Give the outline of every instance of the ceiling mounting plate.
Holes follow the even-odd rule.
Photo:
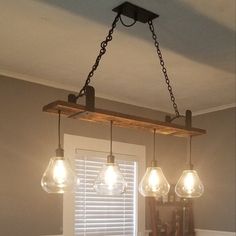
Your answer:
[[[113,9],[114,12],[120,13],[120,14],[133,19],[140,22],[145,23],[154,19],[158,17],[159,17],[159,15],[145,9],[135,5],[129,2],[125,2]]]

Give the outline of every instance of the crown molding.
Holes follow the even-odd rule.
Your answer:
[[[201,110],[194,112],[193,111],[193,116],[196,116],[205,114],[214,112],[223,110],[236,107],[236,103],[230,103],[232,104],[228,104],[214,107],[207,109]]]
[[[38,77],[28,75],[16,72],[8,71],[9,70],[0,69],[0,75],[8,77],[15,79],[21,80],[38,84],[46,86],[60,89],[70,91],[78,91],[78,87],[77,89],[73,86],[69,86],[65,84],[48,80],[42,79]]]
[[[20,73],[13,72],[8,70],[0,69],[0,75],[13,78],[38,84],[55,88],[69,91],[74,92],[78,92],[78,87],[68,85],[61,83],[43,79],[36,77]],[[205,114],[218,111],[236,107],[236,103],[230,103],[232,104],[228,104],[214,107],[197,111],[193,112],[193,116],[196,116]],[[138,104],[134,102],[131,103],[127,101],[120,99],[118,100],[114,98],[111,98],[105,95],[106,94],[101,94],[97,93],[97,97],[105,99],[112,100],[119,102],[141,107],[141,104]],[[171,112],[162,109],[157,111],[170,114],[169,113]],[[153,109],[151,110],[156,110],[155,108],[143,105],[144,108]]]

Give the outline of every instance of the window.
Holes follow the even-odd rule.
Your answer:
[[[113,142],[113,150],[121,170],[125,177],[128,184],[127,193],[122,196],[99,196],[93,189],[93,182],[105,161],[109,150],[109,140],[96,139],[70,135],[65,135],[64,140],[65,156],[70,159],[75,168],[78,173],[81,182],[75,193],[68,193],[64,194],[63,205],[63,235],[66,236],[104,236],[111,236],[115,235],[124,236],[136,236],[145,234],[145,201],[143,197],[138,194],[138,184],[145,171],[145,147],[138,145],[117,142]]]
[[[82,236],[86,235],[95,236],[103,236],[107,235],[111,236],[115,235],[136,236],[136,214],[137,208],[136,199],[137,195],[136,172],[136,162],[133,160],[128,160],[125,156],[116,154],[116,160],[119,165],[120,169],[128,184],[126,193],[120,196],[103,196],[96,193],[93,188],[94,181],[99,172],[106,161],[106,157],[103,156],[108,154],[106,153],[94,153],[94,151],[86,151],[77,149],[75,159],[75,169],[80,180],[80,184],[77,189],[74,202],[75,210],[74,216],[75,220],[74,231],[75,229],[75,236]]]

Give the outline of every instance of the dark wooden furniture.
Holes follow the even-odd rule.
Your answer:
[[[174,192],[174,186],[172,186],[169,194],[166,198],[162,198],[156,199],[152,197],[148,198],[148,203],[151,221],[151,228],[152,232],[149,236],[195,236],[194,225],[193,207],[193,203],[192,199],[182,199],[176,196]]]

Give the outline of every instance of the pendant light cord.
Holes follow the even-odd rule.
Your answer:
[[[189,165],[190,169],[193,169],[192,158],[192,136],[189,136],[188,141],[188,160],[189,158],[188,162],[189,160]]]
[[[192,147],[192,144],[191,146],[192,139],[191,135],[189,139],[191,139],[189,141],[190,147],[188,148],[190,148],[189,152],[190,151],[189,157],[190,167],[192,164],[192,154],[191,156],[192,150],[191,151]]]
[[[61,134],[60,136],[61,133],[61,129],[60,131],[61,127],[61,112],[59,109],[58,114],[58,148],[61,148]]]
[[[59,109],[58,114],[58,148],[56,150],[56,157],[58,157],[63,158],[64,156],[64,151],[62,147],[61,146],[61,112]]]
[[[153,160],[156,161],[157,161],[156,156],[156,149],[155,145],[156,141],[156,129],[154,129],[153,136]]]
[[[112,134],[113,128],[113,122],[111,119],[110,124],[110,156],[112,156],[112,146],[113,132]]]

